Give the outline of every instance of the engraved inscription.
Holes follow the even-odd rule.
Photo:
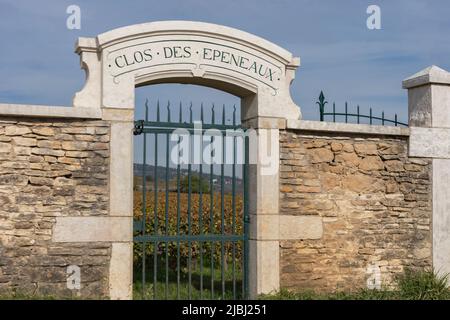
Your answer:
[[[177,68],[185,68],[193,71],[194,76],[203,75],[205,70],[213,70],[216,72],[232,72],[239,76],[247,76],[274,89],[279,87],[278,83],[284,75],[281,67],[268,59],[235,47],[219,44],[197,41],[182,40],[178,41],[174,40],[158,41],[131,46],[114,50],[107,55],[107,66],[111,75],[115,78],[127,73],[137,71],[141,69],[167,65],[177,65]],[[194,71],[194,69],[201,69],[202,72]]]

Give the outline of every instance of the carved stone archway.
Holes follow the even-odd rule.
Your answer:
[[[270,158],[276,164],[269,174],[264,174],[261,149],[267,150],[266,141],[258,140],[257,163],[250,167],[251,190],[250,195],[250,293],[254,295],[279,289],[279,248],[278,207],[279,187],[278,164],[279,160],[278,129],[284,127],[287,119],[297,119],[301,117],[300,109],[291,98],[289,89],[300,61],[287,51],[272,43],[254,35],[228,27],[213,24],[187,21],[166,21],[140,24],[116,29],[99,35],[95,38],[79,38],[76,48],[87,76],[85,87],[75,95],[73,103],[75,108],[93,108],[101,111],[103,119],[111,121],[110,196],[110,216],[118,217],[132,229],[133,209],[132,187],[133,173],[133,141],[132,130],[134,122],[135,87],[161,83],[183,83],[203,85],[231,93],[241,98],[241,121],[259,132],[267,130],[272,144]],[[132,249],[133,241],[131,233],[125,241],[113,242],[109,276],[110,296],[114,299],[132,298]]]

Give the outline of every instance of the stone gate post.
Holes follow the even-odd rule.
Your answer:
[[[275,292],[280,289],[279,228],[279,130],[284,128],[286,120],[281,118],[256,117],[245,124],[254,130],[255,136],[250,138],[250,155],[249,178],[250,183],[249,198],[249,213],[250,219],[249,242],[249,294],[251,298],[255,298],[260,294]]]
[[[450,273],[450,73],[436,66],[425,69],[403,81],[403,88],[408,89],[408,99],[410,134],[409,151],[410,157],[432,158],[432,201],[433,205],[432,224],[432,261],[434,270],[442,274]]]

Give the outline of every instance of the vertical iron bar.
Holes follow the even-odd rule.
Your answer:
[[[190,236],[192,235],[191,224],[191,191],[192,193],[191,186],[191,165],[192,159],[191,154],[192,156],[191,143],[191,136],[189,136],[189,150],[188,175],[188,235]],[[188,240],[188,283],[189,281],[188,288],[188,298],[191,299],[192,293],[192,272],[191,268],[192,260],[191,262],[192,253],[191,242],[192,241]],[[190,122],[192,125],[192,104],[191,102],[190,109]]]
[[[397,120],[398,122],[397,118],[397,114],[395,114],[395,125],[396,127],[398,123]]]
[[[243,279],[244,289],[244,293],[243,297],[244,299],[248,298],[248,290],[249,286],[248,277],[249,266],[248,264],[249,242],[249,235],[248,237],[249,229],[249,197],[249,178],[248,180],[249,174],[249,153],[248,155],[249,147],[249,140],[247,135],[244,136],[245,141],[244,146],[245,144],[245,150],[244,179],[244,236],[245,240],[244,241],[244,272]]]
[[[158,161],[157,157],[158,145],[158,135],[155,131],[154,136],[155,136],[154,163],[155,161],[154,168],[154,213],[154,232],[157,237],[158,234],[158,182],[157,167]],[[153,299],[157,299],[157,265],[158,243],[155,239],[154,246],[154,285],[153,289],[154,293]],[[161,121],[160,120],[160,112],[159,99],[157,105],[157,122]]]
[[[384,110],[382,113],[382,124],[383,126],[385,121],[384,120]]]
[[[357,124],[361,123],[360,122],[360,108],[358,104],[357,109]]]
[[[236,165],[237,159],[236,155],[237,151],[236,144],[236,137],[233,137],[233,155],[232,178],[232,234],[235,235],[236,231],[236,174]],[[236,243],[237,242],[233,241],[232,246],[232,268],[233,280],[232,278],[233,284],[233,299],[236,300]],[[233,119],[233,126],[236,126],[236,106],[234,106]]]
[[[348,123],[348,105],[346,101],[345,104],[345,123]]]
[[[179,135],[178,142],[177,165],[177,234],[179,237],[180,233],[180,146],[181,138]],[[178,239],[177,244],[177,299],[180,299],[180,242]],[[182,123],[182,105],[180,101],[179,114],[179,122]]]
[[[199,149],[200,154],[199,175],[199,186],[200,190],[199,201],[199,223],[200,235],[204,234],[203,233],[203,141],[201,135],[200,142],[200,151]],[[203,243],[204,242],[200,241],[200,284],[200,299],[203,299]],[[201,113],[200,118],[202,125],[204,121],[203,107],[203,103],[201,103]]]
[[[215,138],[211,135],[211,139],[210,144],[211,148],[210,169],[210,235],[214,234],[214,208],[213,210],[214,202],[214,194],[213,173],[214,169],[213,164],[214,151],[212,147]],[[215,244],[214,246],[214,241],[211,241],[211,255],[210,259],[211,259],[210,263],[211,271],[210,269],[211,277],[211,299],[214,299],[214,250]],[[211,124],[214,124],[215,120],[215,116],[214,103],[212,109],[212,119]]]
[[[221,249],[221,270],[222,292],[222,299],[225,299],[225,269],[224,271],[225,263],[225,243],[223,237],[225,234],[225,216],[224,207],[225,209],[224,202],[224,190],[225,186],[224,179],[225,179],[224,174],[225,150],[225,134],[223,133],[221,137],[222,141],[222,148],[221,171],[221,232],[222,236]],[[222,125],[225,125],[225,105],[223,105],[222,118]]]
[[[146,198],[147,189],[146,184],[146,176],[145,172],[146,166],[146,147],[147,143],[146,139],[148,134],[144,133],[143,140],[143,161],[142,178],[143,198],[142,211],[143,215],[142,222],[142,235],[145,236],[146,228],[147,213]],[[142,296],[144,300],[145,298],[146,276],[146,243],[144,240],[143,244],[142,265]],[[145,120],[148,121],[148,98],[145,104]]]
[[[336,113],[335,106],[335,102],[333,102],[333,122],[336,122]]]
[[[168,235],[169,228],[168,224],[169,224],[169,171],[169,133],[166,133],[166,160],[165,183],[165,211],[165,235]],[[165,294],[165,298],[168,299],[169,283],[169,264],[168,260],[169,256],[168,255],[169,244],[166,240],[165,245],[165,263],[166,273]],[[170,103],[169,101],[167,106],[168,118],[168,122],[171,122],[170,111]]]
[[[370,125],[372,125],[372,108],[370,108],[370,115],[369,120],[370,118]]]

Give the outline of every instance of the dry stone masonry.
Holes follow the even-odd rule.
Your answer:
[[[290,130],[280,133],[280,215],[309,215],[321,217],[324,232],[320,239],[310,239],[281,241],[281,287],[293,289],[311,289],[319,291],[347,291],[366,287],[368,278],[372,276],[371,267],[379,268],[382,284],[389,285],[394,277],[406,268],[423,268],[432,266],[431,245],[432,241],[431,228],[432,207],[431,200],[431,169],[430,160],[408,158],[406,137],[395,137],[334,134],[314,134]]]
[[[53,243],[52,232],[56,217],[67,216],[103,216],[108,214],[109,193],[108,189],[109,157],[109,123],[102,121],[64,121],[1,117],[0,122],[0,293],[12,293],[65,296],[80,295],[86,297],[101,297],[107,295],[108,273],[110,254],[110,243]],[[67,268],[70,264],[79,266],[84,284],[81,291],[72,291],[67,288]]]

